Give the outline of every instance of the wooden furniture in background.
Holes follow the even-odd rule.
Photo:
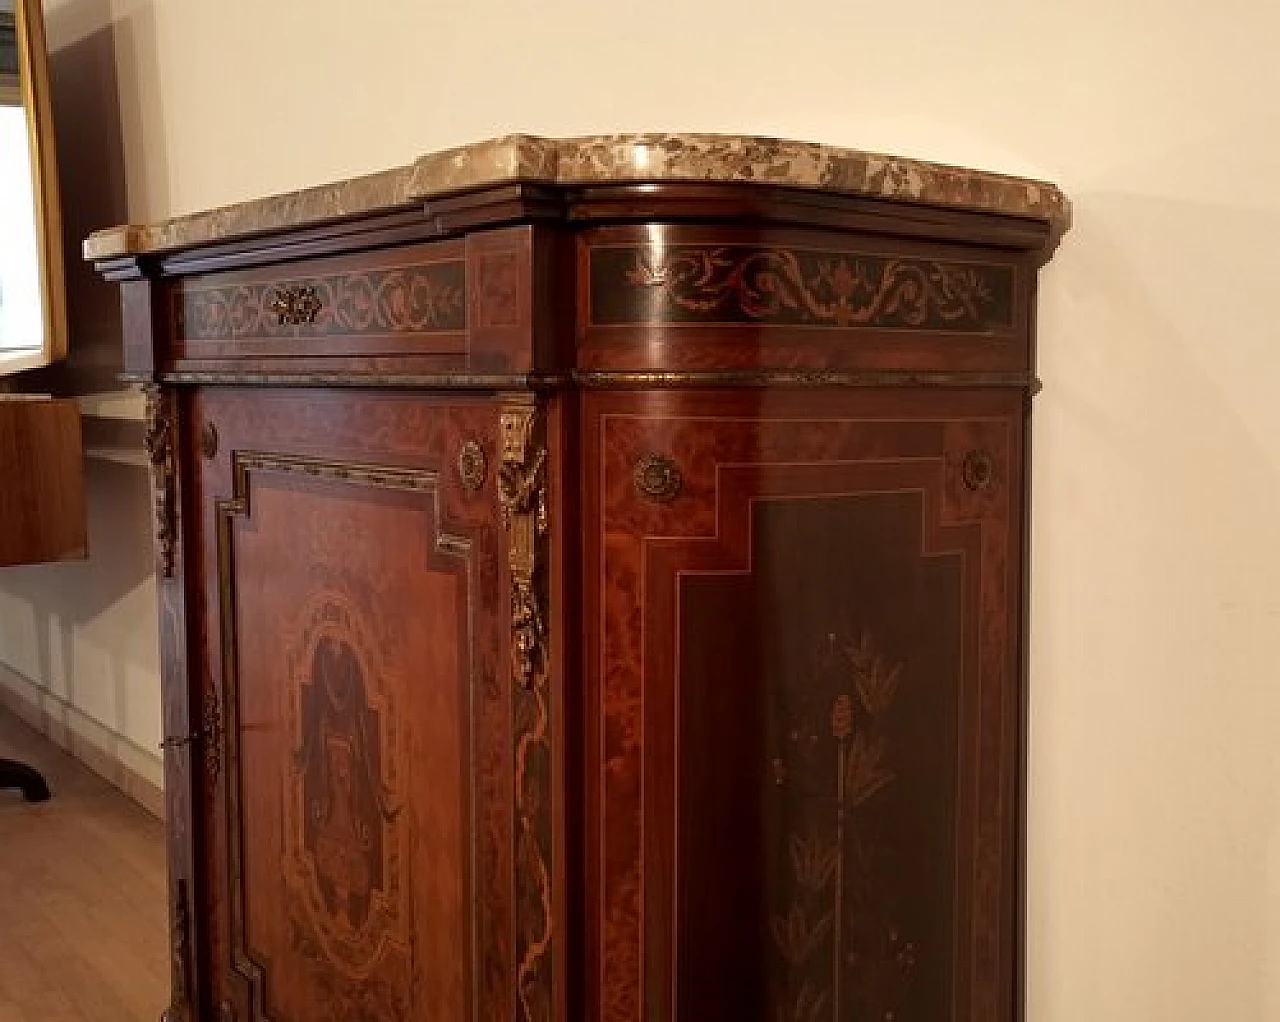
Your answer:
[[[73,399],[56,399],[0,394],[0,567],[86,557],[87,547],[83,464],[79,404]]]
[[[410,172],[90,239],[87,251],[122,288],[129,371],[148,386],[164,668],[173,968],[173,1018],[229,1022],[438,1018],[454,1020],[1013,1020],[1022,1018],[1026,465],[1036,274],[1067,224],[1066,204],[1052,186],[788,143],[700,138],[500,142],[420,161]]]

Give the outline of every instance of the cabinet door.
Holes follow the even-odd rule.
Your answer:
[[[1018,1013],[1019,921],[1023,395],[1019,392],[815,391],[592,394],[586,398],[584,475],[590,519],[600,527],[586,549],[587,665],[590,732],[587,737],[589,1017],[608,1022],[666,1019],[789,1022],[1007,1022]]]
[[[204,1012],[219,1020],[290,1022],[423,1019],[510,1020],[516,1008],[518,926],[538,928],[515,904],[513,753],[515,730],[509,638],[511,622],[503,522],[495,483],[502,454],[499,405],[491,400],[330,391],[225,390],[196,393],[190,415],[191,508],[198,509],[194,658],[216,736],[203,776],[202,868],[197,914]],[[538,976],[522,975],[525,998],[538,995]]]

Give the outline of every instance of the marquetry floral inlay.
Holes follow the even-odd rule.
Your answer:
[[[716,246],[672,246],[659,253],[644,249],[596,249],[592,255],[592,319],[597,326],[652,321],[684,323],[759,323],[783,326],[939,330],[979,333],[1013,327],[1013,267],[1006,265],[961,263],[911,257],[790,248],[720,245]]]
[[[466,328],[464,265],[455,262],[320,275],[294,281],[238,284],[215,287],[190,287],[174,292],[174,316],[179,337],[193,341],[305,336],[369,335],[458,331]]]
[[[783,836],[778,900],[771,911],[770,931],[779,966],[773,973],[771,996],[776,1022],[843,1022],[846,1018],[894,1020],[915,966],[917,946],[901,932],[892,907],[882,902],[870,851],[877,839],[862,819],[862,810],[894,784],[898,775],[886,716],[894,705],[902,680],[903,664],[889,659],[866,630],[826,635],[804,688],[814,701],[791,721],[773,759],[771,773],[792,824]]]

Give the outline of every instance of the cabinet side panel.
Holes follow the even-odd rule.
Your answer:
[[[963,631],[965,543],[947,552],[928,551],[922,533],[922,494],[764,499],[751,507],[750,566],[744,569],[679,570],[674,613],[678,634],[677,695],[677,1003],[681,1016],[750,1018],[762,1003],[790,1019],[824,1003],[835,1018],[944,1018],[952,995],[952,943],[955,925],[955,790],[958,760],[957,707],[963,686]]]
[[[584,475],[598,529],[586,579],[588,616],[599,614],[600,637],[588,649],[587,676],[599,722],[587,751],[592,813],[589,910],[598,950],[590,977],[593,1017],[610,1020],[698,1018],[1013,1018],[1015,985],[1018,731],[1021,677],[1017,667],[1021,491],[1021,394],[1016,391],[834,391],[613,394],[588,396]]]

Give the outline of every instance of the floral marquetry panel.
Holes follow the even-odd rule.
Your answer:
[[[622,325],[652,321],[686,324],[754,324],[826,327],[920,328],[964,332],[1008,331],[1013,325],[1013,267],[884,256],[869,252],[760,245],[675,245],[656,253],[637,247],[602,247],[591,252],[592,320],[595,325]]]
[[[169,289],[169,315],[175,357],[190,360],[214,359],[230,355],[296,357],[305,353],[329,356],[459,352],[465,350],[468,304],[465,261],[462,245],[449,244],[418,246],[391,254],[375,253],[339,264],[323,259],[295,263],[284,269],[252,270],[192,276]]]
[[[459,262],[383,269],[362,274],[321,275],[267,285],[186,288],[174,308],[178,333],[190,340],[251,339],[296,333],[311,335],[380,334],[459,330],[464,327],[463,265]]]
[[[583,357],[593,369],[720,370],[734,368],[817,369],[950,369],[979,367],[1015,369],[1026,367],[1030,353],[1025,341],[1029,312],[1022,284],[1032,270],[1025,258],[1001,250],[952,250],[897,240],[857,239],[825,234],[670,224],[597,228],[580,242],[580,299],[585,311]]]
[[[1009,1020],[1016,951],[1010,924],[1017,902],[1013,769],[1017,759],[1018,669],[1009,642],[1019,611],[1016,575],[1020,465],[1018,401],[995,395],[774,394],[763,408],[747,394],[673,394],[659,402],[620,396],[593,401],[587,457],[600,499],[601,533],[596,562],[604,627],[588,667],[600,720],[590,769],[595,787],[599,873],[594,891],[601,949],[592,985],[601,1020],[733,1018],[794,1022],[929,1022],[944,1017]],[[679,468],[683,486],[669,502],[649,500],[634,484],[634,466],[657,450]],[[984,463],[965,482],[965,459]]]
[[[679,773],[679,859],[684,865],[680,910],[680,1000],[694,1016],[706,1016],[718,1003],[738,1002],[734,1017],[751,1017],[751,1004],[770,1003],[775,1018],[926,1019],[946,1017],[951,991],[954,876],[939,865],[953,861],[957,693],[960,687],[963,550],[925,552],[918,494],[761,501],[754,508],[750,574],[686,574],[680,589],[680,628],[687,637],[715,635],[718,622],[769,621],[733,642],[681,642],[680,749],[717,748],[720,761],[710,769],[697,757]],[[753,905],[751,925],[724,932],[717,920],[742,914]]]

